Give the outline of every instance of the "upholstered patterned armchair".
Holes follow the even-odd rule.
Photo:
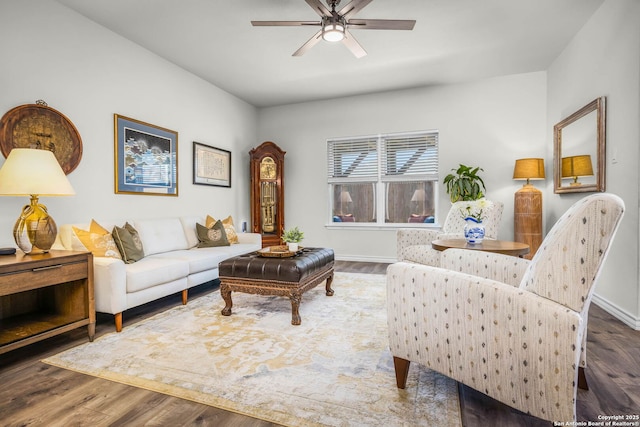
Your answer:
[[[431,242],[436,239],[459,238],[464,238],[464,230],[465,222],[460,211],[462,202],[457,202],[452,204],[441,230],[433,229],[409,228],[404,228],[397,231],[397,260],[417,263],[434,266],[439,266],[441,253],[431,247]],[[493,239],[497,239],[498,232],[504,205],[500,202],[493,202],[492,207],[488,209],[486,218],[484,221],[486,234],[484,238]]]
[[[402,262],[391,265],[387,272],[387,296],[390,349],[394,359],[398,387],[404,389],[410,362],[416,362],[450,377],[519,410],[550,421],[566,421],[575,419],[576,391],[580,366],[585,367],[587,315],[595,284],[624,211],[624,202],[613,194],[600,193],[583,198],[572,206],[554,225],[531,261],[499,254],[451,248],[443,252],[441,268]]]

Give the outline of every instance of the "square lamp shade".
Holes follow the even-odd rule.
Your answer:
[[[526,158],[516,160],[513,176],[513,180],[526,180],[526,185],[530,184],[530,180],[541,180],[545,179],[544,159],[538,158]]]
[[[14,238],[19,248],[26,253],[41,253],[48,252],[55,240],[57,233],[56,224],[48,214],[45,206],[38,203],[38,196],[63,196],[74,195],[75,192],[55,156],[51,151],[45,150],[21,148],[13,148],[0,169],[0,196],[31,196],[30,204],[24,207],[14,227]]]
[[[574,182],[570,184],[573,186],[581,185],[578,181],[578,177],[583,176],[590,176],[594,175],[593,170],[592,163],[590,155],[579,155],[577,156],[566,157],[562,158],[562,166],[561,170],[562,178],[573,178]]]

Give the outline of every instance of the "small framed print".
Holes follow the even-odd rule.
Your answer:
[[[130,194],[178,196],[178,176],[177,165],[178,133],[174,131],[115,114],[114,116],[115,128],[115,194]]]
[[[217,186],[224,187],[231,187],[231,152],[227,150],[217,148],[201,143],[193,141],[193,184]]]

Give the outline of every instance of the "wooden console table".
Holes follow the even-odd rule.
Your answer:
[[[499,240],[485,239],[480,244],[470,244],[464,239],[442,239],[432,241],[432,248],[441,251],[452,248],[476,250],[499,253],[509,255],[522,257],[530,251],[529,245],[523,243]]]
[[[95,309],[93,279],[93,257],[91,253],[53,250],[46,254],[27,255],[19,251],[17,254],[0,256],[0,354],[68,331],[86,325],[91,342],[95,334]]]

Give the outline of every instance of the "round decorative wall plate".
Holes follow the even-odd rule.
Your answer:
[[[66,175],[72,172],[80,162],[82,155],[82,143],[80,135],[74,125],[65,115],[50,107],[43,101],[38,100],[36,104],[27,104],[16,107],[8,111],[0,120],[0,148],[5,159],[13,148],[25,148],[46,149],[53,152]]]

